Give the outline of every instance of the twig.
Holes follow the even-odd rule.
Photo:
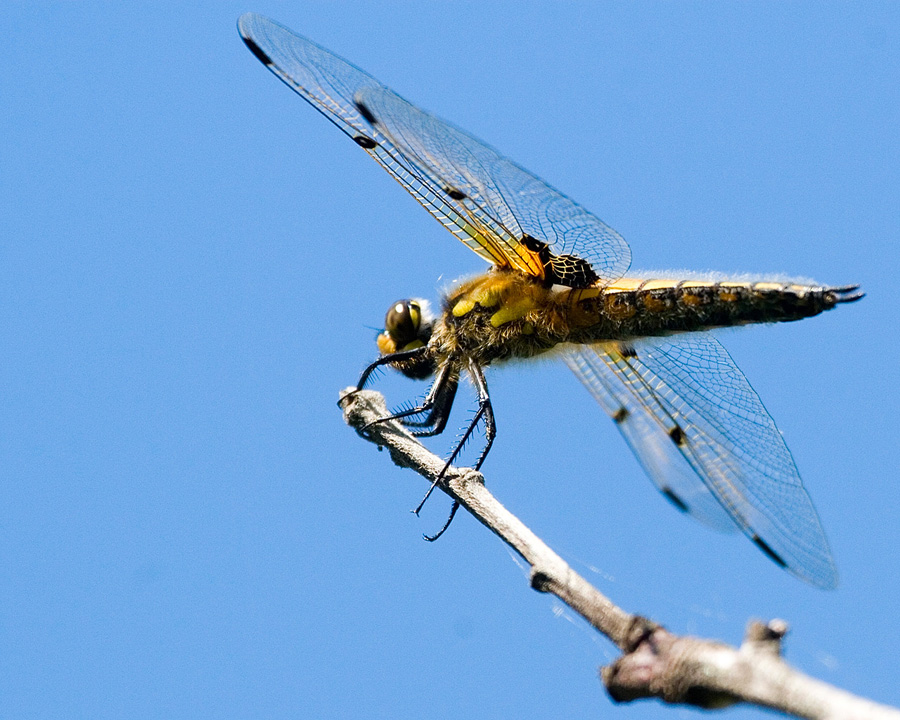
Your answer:
[[[622,656],[599,672],[611,699],[621,702],[654,697],[668,703],[690,705],[705,708],[719,708],[743,702],[777,710],[797,717],[835,720],[839,718],[900,720],[899,710],[863,699],[808,676],[787,664],[781,657],[781,640],[788,630],[784,621],[749,622],[743,643],[737,648],[715,641],[673,634],[651,619],[625,612],[569,567],[567,563],[499,503],[485,487],[482,475],[467,468],[451,468],[438,486],[511,547],[531,566],[531,586],[536,590],[556,595],[622,650]],[[340,403],[346,420],[364,438],[388,449],[395,465],[412,469],[432,483],[443,467],[445,462],[430,452],[396,422],[369,424],[389,414],[380,393],[350,389],[343,392]]]

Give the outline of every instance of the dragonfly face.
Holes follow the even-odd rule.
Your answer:
[[[410,104],[368,74],[312,42],[261,16],[248,13],[239,19],[239,30],[249,49],[265,66],[330,120],[381,165],[449,231],[492,266],[485,274],[462,283],[444,296],[440,313],[432,317],[423,301],[401,300],[390,307],[378,344],[382,355],[360,377],[360,389],[376,367],[389,364],[413,379],[435,378],[423,404],[394,415],[418,436],[434,435],[444,430],[461,375],[471,376],[478,394],[478,409],[460,444],[483,422],[487,441],[474,467],[481,465],[495,436],[493,413],[482,368],[512,358],[532,357],[562,345],[564,360],[613,420],[658,488],[678,509],[718,529],[741,530],[772,560],[805,581],[824,588],[836,586],[836,571],[820,521],[780,433],[755,392],[722,346],[706,331],[718,327],[802,319],[862,297],[856,286],[831,287],[765,279],[751,281],[718,277],[624,277],[632,257],[626,241],[589,211],[477,139]]]
[[[399,300],[390,307],[385,318],[385,330],[377,337],[377,344],[382,356],[392,356],[399,352],[406,352],[426,347],[431,338],[434,320],[426,301],[411,299]],[[430,355],[411,362],[397,364],[396,368],[412,379],[424,379],[433,375],[436,367]]]

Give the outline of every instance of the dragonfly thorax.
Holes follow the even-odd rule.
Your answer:
[[[536,278],[516,270],[495,268],[489,272],[461,284],[444,298],[444,310],[435,325],[430,346],[439,358],[462,358],[482,366],[513,358],[529,358],[547,351],[564,340],[567,332],[565,310],[559,303],[559,294]]]

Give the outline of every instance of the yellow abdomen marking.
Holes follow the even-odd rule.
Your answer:
[[[622,296],[618,293],[611,293],[604,296],[605,306],[605,311],[608,317],[617,320],[623,320],[632,317],[637,311],[635,306],[627,301],[626,297]]]
[[[650,312],[661,312],[665,310],[667,306],[666,302],[648,294],[643,297],[644,307]]]

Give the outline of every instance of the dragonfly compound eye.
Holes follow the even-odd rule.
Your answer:
[[[386,314],[385,321],[385,330],[395,342],[397,348],[402,348],[416,339],[421,316],[420,310],[417,304],[410,300],[402,300],[393,304]]]
[[[411,299],[404,299],[394,303],[388,311],[385,318],[385,332],[393,342],[396,351],[413,349],[427,344],[431,334],[432,320],[425,305],[419,301]]]

